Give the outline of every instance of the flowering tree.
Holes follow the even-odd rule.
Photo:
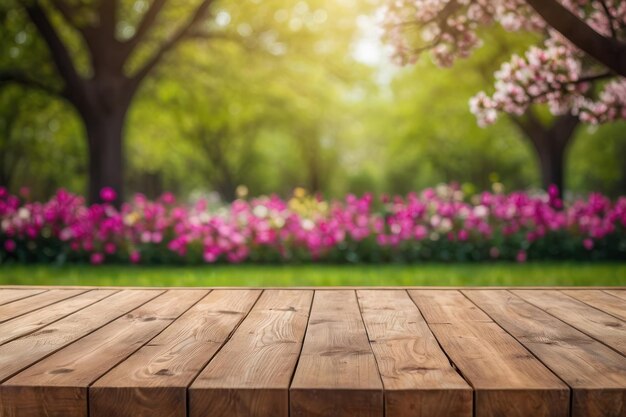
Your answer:
[[[442,66],[449,66],[458,58],[468,57],[480,44],[479,28],[496,22],[510,31],[532,31],[546,34],[541,44],[533,46],[522,56],[514,55],[495,74],[496,81],[493,94],[479,93],[470,100],[470,108],[482,126],[494,123],[500,112],[510,114],[535,146],[540,156],[544,182],[562,183],[562,157],[569,139],[579,120],[587,123],[598,124],[626,118],[626,3],[619,0],[394,0],[388,4],[385,23],[387,36],[395,48],[394,59],[401,64],[412,64],[422,52],[431,51],[435,62]],[[546,104],[554,115],[558,116],[551,126],[543,126],[529,108],[532,104]]]

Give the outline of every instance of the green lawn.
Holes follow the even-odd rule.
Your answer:
[[[455,264],[451,265],[437,264],[409,265],[310,265],[288,266],[229,265],[186,267],[99,266],[66,266],[62,267],[48,266],[0,266],[0,285],[83,285],[132,286],[337,286],[341,285],[388,286],[450,286],[473,285],[479,286],[494,285],[522,286],[555,285],[573,286],[580,285],[611,286],[626,286],[626,263],[535,263],[521,264],[497,263],[493,264]]]

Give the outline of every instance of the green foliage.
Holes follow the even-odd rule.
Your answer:
[[[570,188],[582,193],[600,190],[613,197],[626,194],[626,122],[619,122],[601,126],[599,128],[587,127],[579,130],[577,140],[569,151],[569,158],[568,174]]]
[[[68,107],[62,102],[52,99],[44,93],[12,85],[0,90],[0,185],[11,185],[14,190],[24,186],[29,188],[34,197],[48,195],[57,188],[64,187],[74,191],[83,191],[85,182],[86,162],[84,157],[85,145],[82,135],[82,130]]]

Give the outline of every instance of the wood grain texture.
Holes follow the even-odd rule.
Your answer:
[[[35,295],[43,292],[48,289],[22,289],[4,288],[0,288],[0,306],[17,300]]]
[[[414,290],[408,292],[414,301],[418,296],[420,300],[419,308],[424,316],[428,323],[450,323],[466,321],[491,323],[493,321],[477,307],[471,303],[468,303],[466,299],[460,292],[452,290],[432,290],[424,291]]]
[[[191,308],[160,334],[93,384],[89,390],[90,417],[121,417],[187,417],[187,387],[228,338],[235,328],[247,314],[261,293],[259,290],[214,290]]]
[[[472,398],[472,389],[451,365],[417,308],[404,290],[390,291],[358,290],[357,295],[372,349],[376,359],[384,387],[385,417],[471,417],[473,405]]]
[[[535,291],[519,290],[514,290],[513,293],[579,330],[611,347],[626,356],[626,322],[601,311],[556,290]]]
[[[33,332],[40,329],[45,326],[107,297],[118,291],[116,290],[92,290],[87,292],[51,305],[41,309],[19,316],[0,324],[0,345],[17,338]]]
[[[597,309],[612,315],[622,320],[626,320],[626,300],[620,298],[599,290],[580,290],[576,291],[572,290],[563,290],[562,292]]]
[[[255,289],[114,289],[41,287],[37,288],[0,288],[0,310],[17,314],[0,325],[0,417],[62,416],[169,417],[365,416],[378,417],[626,417],[626,357],[616,348],[622,341],[625,288],[512,288],[410,289],[387,288]],[[61,300],[67,290],[85,291]]]
[[[626,289],[611,289],[609,290],[604,290],[604,292],[605,292],[621,299],[626,300]]]
[[[155,298],[35,364],[0,385],[3,411],[9,415],[24,417],[51,416],[78,417],[88,417],[87,392],[88,386],[104,373],[135,351],[161,331],[206,294],[206,290],[183,290],[179,291],[169,291]]]
[[[69,298],[85,292],[85,290],[76,290],[52,289],[52,290],[44,292],[0,306],[0,323],[4,322],[10,319],[30,312]]]
[[[576,417],[614,417],[626,415],[626,358],[599,342],[507,291],[485,290],[468,290],[463,292],[477,305],[528,349],[573,389],[571,416]]]
[[[569,388],[512,337],[496,324],[489,317],[458,291],[436,291],[436,295],[426,290],[412,290],[408,292],[422,312],[431,329],[447,354],[466,379],[474,387],[475,416],[480,417],[565,417],[569,415]],[[438,304],[446,306],[446,309],[438,308]]]
[[[91,332],[162,293],[156,290],[146,291],[127,290],[119,292],[84,309],[70,315],[50,325],[44,327],[35,332],[7,343],[0,346],[0,383],[30,365]]]
[[[354,290],[334,290],[330,291],[316,291],[306,334],[299,362],[290,388],[290,417],[320,417],[324,416],[343,417],[381,417],[383,413],[383,399],[382,384],[373,353],[370,346]]]
[[[227,343],[200,374],[189,389],[190,417],[289,417],[289,386],[300,352],[306,329],[313,292],[296,290],[278,290],[264,292],[255,306]]]

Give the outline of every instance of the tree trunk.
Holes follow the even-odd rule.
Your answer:
[[[541,174],[542,188],[546,190],[552,185],[555,185],[561,194],[564,189],[565,149],[564,147],[556,146],[548,146],[552,143],[549,143],[544,147],[537,151],[538,155]]]
[[[116,198],[112,203],[119,207],[123,198],[124,172],[123,143],[123,129],[128,107],[127,105],[118,105],[110,112],[95,112],[83,116],[88,140],[89,158],[89,181],[88,194],[90,203],[102,202],[100,191],[105,187],[110,187],[116,191]]]
[[[521,131],[532,144],[538,158],[541,176],[542,187],[547,190],[551,185],[555,185],[558,189],[559,197],[562,197],[565,187],[565,157],[567,149],[574,135],[576,128],[580,122],[576,115],[567,114],[555,117],[550,125],[543,125],[530,109],[525,116],[521,118],[515,117],[512,118]]]
[[[236,193],[236,186],[229,181],[221,181],[214,187],[224,202],[228,203],[232,202],[237,198]]]

